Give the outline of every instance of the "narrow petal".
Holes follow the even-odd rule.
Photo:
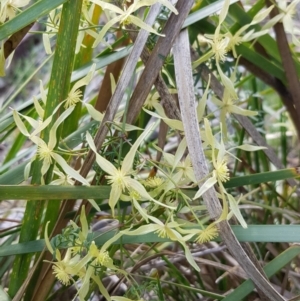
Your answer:
[[[187,147],[187,144],[185,136],[180,143],[176,151],[174,159],[174,163],[172,171],[174,171],[174,170],[177,166],[181,159]]]
[[[47,248],[51,254],[54,254],[54,251],[50,242],[48,234],[48,227],[50,222],[49,220],[46,224],[44,236],[45,242]]]
[[[107,301],[111,301],[111,300],[110,296],[108,292],[102,283],[98,276],[92,275],[91,277],[95,282],[98,286],[100,292]]]
[[[197,109],[197,114],[198,122],[201,122],[202,119],[205,111],[207,101],[207,97],[210,85],[211,76],[209,74],[209,77],[205,91],[198,104]]]
[[[115,166],[110,162],[98,154],[94,141],[88,131],[86,134],[86,137],[88,144],[92,150],[93,150],[96,155],[96,160],[98,164],[104,171],[110,175],[115,175],[117,172],[117,170]]]
[[[97,203],[96,204],[95,200],[91,199],[87,199],[92,206],[98,211],[100,212],[101,210]]]
[[[143,29],[147,31],[160,36],[164,36],[164,35],[159,33],[154,29],[150,26],[137,17],[136,17],[132,15],[131,14],[128,18],[129,21],[142,29]]]
[[[148,222],[148,220],[149,216],[147,215],[146,210],[142,208],[137,200],[133,199],[132,202],[133,205],[136,209],[141,215],[146,222]]]
[[[177,15],[178,13],[177,9],[168,1],[166,0],[141,0],[137,2],[136,1],[137,5],[134,8],[134,10],[136,10],[141,7],[146,6],[150,6],[158,2],[162,4],[175,14]]]
[[[106,24],[102,29],[98,35],[97,39],[94,41],[93,48],[95,48],[102,40],[107,32],[113,25],[121,20],[121,17],[119,16],[117,17],[116,17],[112,19],[108,22]]]
[[[256,116],[258,113],[254,111],[243,109],[235,105],[231,105],[233,106],[230,106],[230,112],[233,113],[245,116]]]
[[[116,183],[114,183],[113,185],[112,183],[111,190],[109,200],[109,206],[111,207],[112,215],[113,217],[114,215],[114,209],[117,203],[120,198],[122,192],[122,188]]]
[[[107,10],[115,12],[119,14],[124,14],[124,11],[117,6],[104,1],[98,0],[89,0],[92,2],[100,6],[103,10]]]
[[[241,213],[235,198],[230,194],[227,194],[228,199],[229,201],[230,207],[233,213],[238,220],[241,225],[243,228],[247,228],[247,224],[244,219]]]
[[[79,300],[82,301],[80,300],[84,301],[89,291],[90,287],[90,279],[91,277],[94,273],[95,268],[91,265],[87,268],[83,281],[79,290],[78,291]]]
[[[247,144],[245,144],[235,147],[236,148],[246,151],[255,151],[267,149],[267,147],[260,146],[256,146]]]
[[[25,125],[21,119],[17,111],[15,110],[13,110],[13,117],[16,124],[18,128],[23,135],[29,137],[27,136],[31,136],[30,135]]]
[[[137,150],[142,141],[144,141],[144,140],[149,133],[153,130],[154,126],[154,124],[152,124],[142,133],[132,146],[130,150],[125,157],[122,164],[121,171],[126,174],[129,173],[132,168],[134,158]]]
[[[129,230],[125,230],[121,231],[124,235],[135,236],[140,235],[144,235],[149,233],[154,232],[162,228],[160,226],[156,224],[146,224],[148,225],[143,225],[136,229],[131,231]]]
[[[86,107],[89,114],[93,119],[99,122],[102,122],[104,115],[104,114],[98,111],[94,108],[95,107],[87,103],[83,103]]]
[[[67,174],[73,178],[77,180],[83,184],[90,186],[89,182],[78,173],[78,172],[68,165],[68,163],[64,160],[62,156],[58,155],[60,154],[53,153],[53,157],[55,161],[59,164],[66,174]]]
[[[216,177],[212,176],[214,177],[209,178],[201,187],[197,192],[194,197],[193,199],[196,199],[203,195],[203,193],[204,193],[214,185],[217,183]]]
[[[161,115],[160,113],[156,113],[146,109],[147,108],[143,108],[144,111],[150,115],[157,118],[164,120],[165,123],[172,128],[176,130],[183,131],[184,131],[183,125],[182,121],[167,118],[165,114]],[[155,104],[154,106],[158,112],[157,107],[161,106],[159,104]]]
[[[65,110],[58,118],[53,125],[50,131],[49,136],[49,141],[48,145],[50,149],[54,149],[54,148],[56,145],[57,140],[56,135],[57,129],[60,124],[71,114],[75,107],[73,106]]]
[[[87,85],[91,80],[94,74],[96,66],[96,64],[94,63],[91,68],[87,75],[75,83],[71,90],[71,91],[75,91],[81,87]]]
[[[188,247],[185,243],[181,243],[181,244],[183,247],[185,251],[185,255],[187,260],[191,265],[192,266],[193,266],[195,270],[199,272],[200,270],[199,266],[198,266],[193,257]]]
[[[142,198],[148,199],[150,202],[150,200],[161,206],[174,210],[176,210],[176,207],[172,207],[164,204],[152,198],[141,183],[138,182],[138,181],[131,178],[129,178],[128,181],[128,185],[135,190],[140,194]]]

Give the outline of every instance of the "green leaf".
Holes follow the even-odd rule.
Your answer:
[[[285,169],[274,171],[268,172],[264,172],[238,177],[231,178],[228,182],[224,183],[224,187],[227,188],[238,187],[246,185],[251,185],[277,181],[292,178],[299,178],[300,176],[298,169],[299,168],[288,168],[290,169]]]
[[[192,24],[193,24],[209,16],[214,14],[219,11],[220,11],[224,4],[224,0],[219,0],[200,9],[194,12],[189,15],[184,23],[182,28],[185,28]],[[230,3],[231,5],[239,0],[231,0]]]
[[[248,225],[248,229],[245,229],[240,226],[231,226],[237,238],[241,242],[273,242],[300,243],[300,238],[299,233],[300,229],[300,225]],[[44,240],[37,240],[33,241],[6,246],[0,246],[0,257],[42,251],[45,246]],[[146,234],[133,236],[124,235],[118,240],[112,244],[129,244],[152,243],[172,242],[171,239],[158,237],[157,233],[150,233]],[[92,237],[89,238],[94,241],[98,246],[102,246],[111,238],[116,235],[116,231],[110,231],[105,233],[99,232],[93,232]],[[220,241],[220,237],[215,240]],[[196,228],[203,229],[199,227],[194,227]],[[87,187],[88,190],[91,187]]]

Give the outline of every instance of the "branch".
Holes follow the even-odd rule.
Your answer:
[[[201,181],[209,172],[202,146],[201,138],[196,113],[193,78],[192,73],[190,51],[188,33],[185,29],[177,39],[174,46],[174,58],[175,72],[178,91],[179,101],[188,147],[197,181]],[[264,299],[272,301],[282,301],[284,299],[272,286],[269,282],[258,269],[247,255],[240,244],[229,225],[227,220],[224,220],[219,223],[219,230],[222,237],[228,248],[238,262],[248,275],[253,282],[259,289]],[[203,194],[203,198],[212,219],[216,219],[221,215],[222,209],[215,190],[212,186],[207,192]]]

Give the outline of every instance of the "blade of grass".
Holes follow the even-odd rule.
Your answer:
[[[242,228],[242,226],[235,226],[230,226],[240,242],[270,242],[274,243],[278,242],[293,243],[300,243],[300,238],[299,233],[300,229],[300,225],[248,225],[247,229]],[[0,257],[24,254],[29,253],[41,252],[45,246],[45,243],[43,239],[37,240],[5,246],[1,246],[0,251]],[[159,243],[166,242],[173,242],[169,239],[160,237],[155,233],[149,233],[145,235],[130,236],[124,235],[121,239],[123,244]],[[93,232],[90,239],[95,241],[98,246],[102,246],[104,243],[115,235],[116,231],[113,230],[106,233],[100,232]],[[119,245],[120,243],[120,239],[113,243]],[[215,240],[220,242],[220,236]],[[193,242],[193,239],[189,240]]]
[[[205,18],[214,14],[219,11],[220,11],[224,4],[224,0],[219,0],[204,7],[190,14],[186,19],[182,27],[183,28],[185,28]],[[230,3],[232,4],[236,2],[238,2],[238,0],[231,0]]]
[[[227,188],[238,187],[246,185],[251,185],[277,181],[282,180],[294,178],[299,178],[300,176],[298,168],[290,168],[288,169],[284,169],[275,171],[258,173],[244,176],[231,178],[228,182],[224,183],[224,187]]]
[[[66,0],[43,0],[41,1],[37,1],[32,5],[28,8],[19,14],[14,18],[0,26],[0,40],[3,40],[8,37],[14,33],[18,31],[35,21],[39,18],[46,15],[51,11],[62,4],[68,1]]]

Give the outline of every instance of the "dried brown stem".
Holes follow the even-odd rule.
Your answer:
[[[175,72],[178,91],[179,101],[187,143],[196,178],[199,182],[209,174],[205,156],[203,150],[196,112],[195,104],[194,87],[192,73],[189,40],[187,30],[184,30],[179,36],[174,46],[174,58]],[[266,300],[275,301],[281,301],[285,299],[276,291],[265,277],[262,269],[259,265],[250,247],[245,251],[235,236],[226,219],[219,223],[219,229],[221,236],[227,247],[255,285],[259,290],[260,296]],[[218,198],[215,189],[212,187],[203,194],[203,198],[209,212],[211,218],[216,219],[221,215],[222,209]],[[255,260],[255,265],[252,260]]]
[[[274,30],[276,35],[276,39],[278,47],[279,52],[282,60],[282,64],[284,69],[287,80],[288,86],[298,117],[298,123],[300,123],[300,85],[295,64],[291,53],[287,39],[287,36],[284,29],[282,22],[277,22],[274,26]],[[270,17],[276,17],[279,13],[278,9],[275,5],[273,9],[270,13]],[[272,5],[271,1],[267,0],[266,3],[268,6]]]
[[[165,34],[165,37],[160,37],[150,56],[148,60],[146,59],[145,50],[143,51],[142,56],[143,60],[147,61],[145,68],[135,89],[132,96],[129,104],[128,115],[126,119],[128,123],[133,123],[140,111],[150,91],[152,86],[157,78],[160,71],[163,65],[165,58],[169,53],[174,42],[194,2],[193,0],[187,0],[183,1],[179,0],[177,3],[176,7],[179,13],[178,15],[172,14],[168,20],[166,24],[162,33]],[[170,108],[174,110],[174,106]],[[163,83],[161,80],[159,84]],[[165,97],[169,97],[167,94]],[[170,99],[170,104],[172,101]]]
[[[17,32],[12,35],[5,41],[4,46],[4,57],[7,58],[17,47],[33,25],[35,24],[33,23],[32,23],[21,29]]]

